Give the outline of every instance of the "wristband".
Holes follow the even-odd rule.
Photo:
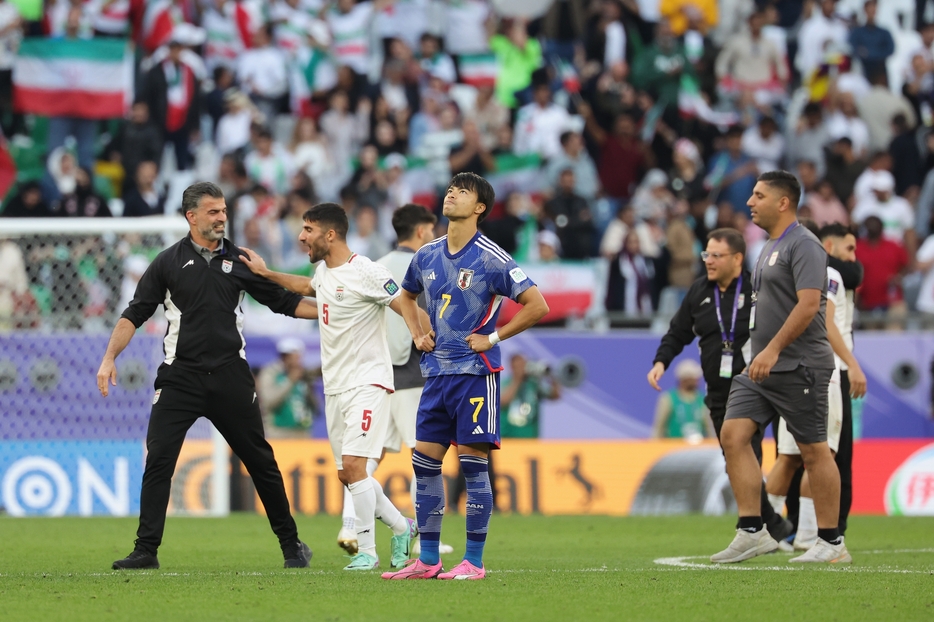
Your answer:
[[[497,331],[495,331],[489,335],[488,336],[489,341],[491,345],[491,346],[495,345],[501,341]]]

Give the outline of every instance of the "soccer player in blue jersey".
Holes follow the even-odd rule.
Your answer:
[[[419,405],[413,463],[416,480],[416,512],[421,539],[421,555],[401,570],[382,574],[383,579],[482,579],[485,575],[482,557],[493,504],[488,468],[489,451],[500,446],[499,373],[503,368],[498,343],[532,326],[548,312],[548,307],[537,287],[506,252],[478,231],[478,225],[493,207],[494,189],[484,178],[472,173],[460,173],[452,179],[443,203],[443,214],[449,221],[448,234],[422,247],[414,256],[402,285],[402,312],[417,347],[422,351],[421,368],[427,379]],[[445,499],[441,470],[443,457],[454,443],[467,484],[467,543],[465,560],[448,572],[443,572],[438,550]],[[494,330],[503,297],[510,297],[523,307],[500,331]],[[425,291],[432,331],[426,333],[418,321],[416,298]]]

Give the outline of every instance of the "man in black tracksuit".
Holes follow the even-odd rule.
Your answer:
[[[704,378],[707,385],[706,401],[718,438],[722,427],[733,376],[739,375],[746,366],[749,352],[746,346],[749,339],[749,312],[752,287],[750,273],[743,268],[746,249],[742,234],[734,229],[716,229],[708,235],[707,250],[702,254],[707,273],[697,279],[689,289],[657,351],[647,380],[658,391],[658,381],[676,356],[698,336]],[[761,508],[763,519],[771,535],[779,542],[791,533],[792,525],[775,513],[769,501],[763,483]],[[760,465],[762,461],[761,430],[752,439],[753,448]]]
[[[187,431],[201,415],[211,420],[249,471],[267,513],[270,525],[279,539],[287,568],[307,567],[312,553],[298,538],[281,474],[264,431],[253,378],[244,353],[241,303],[245,292],[277,313],[311,319],[318,317],[314,304],[254,274],[239,260],[240,250],[223,237],[226,220],[226,206],[222,190],[212,183],[195,183],[184,192],[182,206],[190,226],[189,236],[160,253],[142,276],[133,299],[115,327],[96,379],[103,397],[108,395],[108,381],[115,386],[117,377],[115,358],[126,348],[136,330],[163,304],[169,325],[164,340],[165,359],[158,369],[147,437],[147,458],[142,482],[139,527],[134,550],[127,558],[114,562],[113,569],[159,568],[156,552],[162,541],[172,476]]]

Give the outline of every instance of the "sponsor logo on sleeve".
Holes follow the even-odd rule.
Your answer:
[[[509,271],[509,275],[515,283],[519,283],[527,279],[526,275],[521,268],[517,267]]]
[[[839,287],[839,283],[831,278],[828,282],[828,294],[835,295],[838,291]]]
[[[389,295],[395,295],[399,291],[399,287],[392,278],[384,283],[383,287]]]

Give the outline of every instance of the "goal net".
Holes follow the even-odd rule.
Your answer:
[[[145,439],[152,399],[154,375],[163,358],[162,341],[166,326],[161,308],[138,332],[118,361],[118,384],[105,399],[97,391],[96,374],[112,328],[132,297],[137,282],[156,254],[188,233],[187,222],[179,215],[153,218],[77,219],[3,219],[0,223],[0,473],[0,508],[11,515],[129,515],[138,513],[141,480],[145,458]],[[225,515],[229,510],[229,452],[225,442],[208,421],[202,418],[191,428],[181,452],[171,492],[170,513],[190,515]]]

